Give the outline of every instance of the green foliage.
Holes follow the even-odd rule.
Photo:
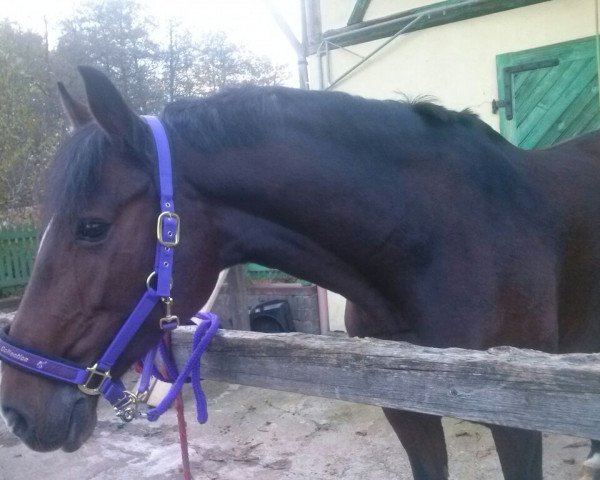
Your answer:
[[[22,32],[18,27],[4,20],[0,25],[0,90],[2,97],[0,104],[0,208],[15,207],[31,204],[36,201],[36,194],[38,187],[36,180],[48,159],[52,155],[58,139],[56,96],[50,77],[46,45],[42,37],[30,32]]]

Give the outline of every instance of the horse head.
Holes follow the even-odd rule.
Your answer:
[[[146,124],[129,107],[113,84],[103,74],[89,67],[80,67],[88,99],[86,105],[76,102],[60,83],[59,88],[64,108],[72,124],[72,133],[59,150],[50,177],[45,208],[46,227],[36,258],[31,278],[9,332],[15,342],[46,355],[65,359],[85,367],[93,364],[106,348],[145,290],[147,278],[153,270],[157,218],[159,211],[156,157],[151,134]],[[67,451],[76,450],[91,434],[95,426],[97,397],[84,395],[77,387],[28,373],[3,363],[0,399],[3,417],[15,433],[33,450],[46,451],[61,448]],[[215,244],[210,218],[186,183],[185,175],[174,166],[175,204],[181,220],[181,240],[175,254],[172,296],[177,314],[188,319],[210,295],[220,268],[216,263]],[[161,309],[156,307],[111,371],[113,377],[120,377],[131,364],[159,340]],[[171,144],[174,160],[180,153],[177,145]],[[192,214],[190,199],[195,201]]]

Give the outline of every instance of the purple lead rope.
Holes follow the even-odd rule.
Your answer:
[[[154,359],[149,356],[155,356],[158,348],[170,378],[164,380],[173,383],[167,394],[156,407],[148,410],[146,416],[149,421],[156,421],[172,404],[186,382],[190,380],[195,397],[197,421],[204,424],[208,419],[206,398],[201,386],[200,359],[219,327],[219,319],[214,313],[199,313],[195,316],[200,322],[194,334],[192,344],[192,352],[182,371],[178,372],[172,357],[166,350],[162,341],[159,347],[155,347],[145,358],[139,392],[145,391],[148,387]]]

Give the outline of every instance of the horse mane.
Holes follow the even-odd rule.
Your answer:
[[[499,133],[479,118],[479,116],[468,108],[461,111],[453,111],[436,104],[428,100],[419,100],[411,102],[414,110],[417,113],[429,123],[441,126],[457,124],[476,131],[480,131],[489,138],[495,141],[502,142],[506,142],[506,139]]]
[[[464,134],[479,135],[481,139],[497,143],[508,142],[471,111],[454,112],[422,98],[413,101],[373,100],[338,92],[306,91],[282,87],[245,87],[228,89],[209,97],[178,100],[165,106],[162,117],[170,136],[180,136],[200,152],[215,153],[228,148],[241,148],[256,145],[270,138],[286,139],[291,129],[302,133],[308,140],[318,138],[334,143],[347,150],[380,157],[397,153],[399,143],[407,147],[413,139],[421,139],[420,135],[445,132],[454,135],[459,128]],[[99,186],[103,162],[110,144],[101,128],[95,123],[89,123],[80,128],[64,143],[56,156],[46,192],[46,203],[50,210],[71,216]],[[146,162],[141,166],[154,175],[152,167]],[[416,140],[411,150],[418,149],[422,142]]]
[[[166,106],[163,115],[163,119],[172,132],[177,132],[196,149],[204,153],[215,153],[224,149],[256,145],[268,138],[272,138],[290,129],[299,129],[312,137],[320,137],[356,150],[366,149],[372,151],[375,143],[384,149],[386,141],[415,129],[415,123],[420,120],[429,127],[442,131],[455,128],[467,129],[492,141],[506,143],[504,138],[469,110],[458,112],[446,109],[423,97],[413,101],[375,100],[354,96],[341,92],[306,91],[283,87],[246,87],[227,89],[210,97],[178,100]]]

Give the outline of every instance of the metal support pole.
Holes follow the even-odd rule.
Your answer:
[[[365,57],[352,67],[345,72],[332,83],[330,83],[326,90],[329,90],[338,84],[380,51],[415,24],[424,16],[420,15],[416,17],[404,27]]]

